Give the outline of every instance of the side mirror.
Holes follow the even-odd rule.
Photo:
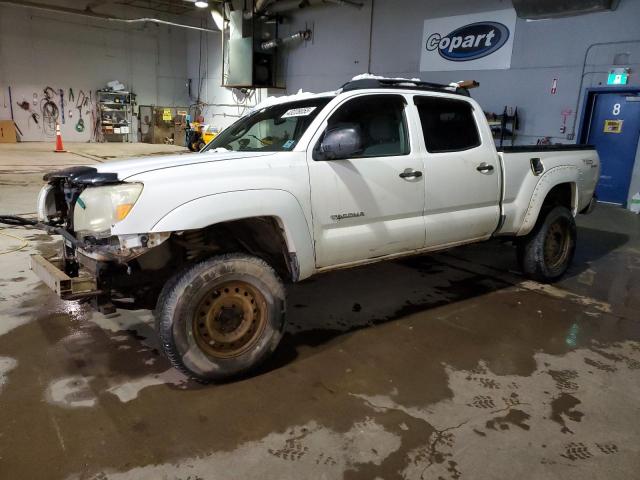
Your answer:
[[[326,132],[314,156],[315,160],[332,160],[345,159],[356,155],[362,152],[362,138],[361,129],[359,125],[355,123],[342,123],[329,128]]]

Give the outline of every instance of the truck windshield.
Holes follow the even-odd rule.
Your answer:
[[[224,130],[205,147],[202,151],[210,151],[220,148],[233,151],[288,151],[292,150],[318,113],[328,104],[332,97],[316,98],[284,103],[260,109],[239,120]]]

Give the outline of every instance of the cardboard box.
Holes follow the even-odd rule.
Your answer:
[[[17,138],[16,131],[14,123],[12,120],[0,120],[0,143],[17,143]]]

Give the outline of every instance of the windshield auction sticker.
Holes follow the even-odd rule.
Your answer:
[[[313,112],[317,107],[313,106],[314,107],[308,107],[291,109],[289,110],[284,114],[283,114],[281,118],[299,117],[303,116],[307,116]]]

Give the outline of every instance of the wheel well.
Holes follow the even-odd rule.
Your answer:
[[[298,266],[296,257],[294,253],[289,252],[284,230],[278,218],[269,216],[248,218],[215,224],[202,229],[185,231],[181,234],[174,235],[176,243],[184,248],[186,261],[194,261],[217,254],[235,252],[244,252],[262,259],[271,265],[283,280],[296,281],[298,274]]]
[[[296,254],[289,251],[284,230],[278,217],[264,216],[219,223],[204,228],[173,233],[167,241],[130,261],[127,269],[108,273],[110,296],[110,300],[120,308],[130,309],[135,308],[153,309],[157,302],[158,296],[168,280],[175,277],[176,273],[184,271],[186,267],[217,255],[232,253],[245,253],[264,260],[274,269],[283,281],[296,281],[299,277],[299,267]]]
[[[545,213],[556,206],[564,206],[573,211],[573,203],[575,186],[571,183],[563,183],[555,186],[549,191],[543,203],[541,212]]]

